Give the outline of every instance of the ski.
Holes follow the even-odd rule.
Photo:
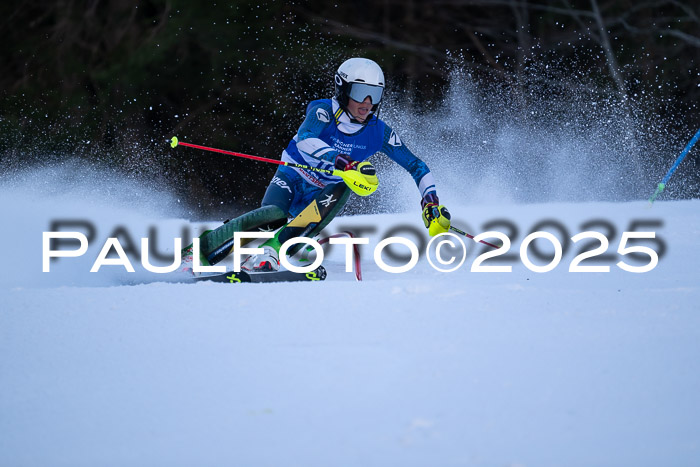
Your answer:
[[[198,276],[194,278],[194,282],[209,281],[214,282],[235,284],[240,283],[255,283],[278,282],[297,282],[320,281],[325,280],[327,274],[324,266],[320,266],[313,271],[306,273],[300,273],[289,271],[251,273],[243,271],[237,272],[231,271],[224,273],[210,275]]]

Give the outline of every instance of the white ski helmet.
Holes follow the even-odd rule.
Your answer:
[[[347,110],[348,99],[351,98],[358,102],[362,102],[369,96],[373,105],[372,110],[373,115],[377,113],[382,97],[385,84],[383,72],[377,63],[369,59],[363,58],[351,58],[341,64],[336,73],[335,78],[335,97],[343,108]]]

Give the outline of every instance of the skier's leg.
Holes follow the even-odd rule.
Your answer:
[[[264,243],[273,247],[278,251],[280,246],[286,241],[291,238],[298,237],[313,237],[323,230],[342,209],[346,203],[349,197],[351,192],[345,183],[341,182],[334,184],[328,185],[317,193],[310,202],[317,205],[320,217],[319,221],[309,223],[305,225],[292,225],[296,223],[293,221],[279,231],[275,237]],[[288,250],[289,255],[295,254],[299,249],[303,247],[303,244],[298,244]]]
[[[292,227],[287,227],[283,229],[283,233],[279,237],[283,239],[282,243],[290,238],[298,236],[313,237],[323,230],[335,217],[342,209],[345,205],[351,193],[346,184],[343,182],[326,186],[314,199],[319,205],[319,213],[322,220],[314,225],[310,225],[303,229]]]
[[[286,223],[288,210],[294,199],[295,192],[294,187],[294,181],[278,170],[266,190],[261,207],[228,221],[221,226],[202,237],[201,242],[201,251],[210,264],[216,264],[230,254],[233,246],[233,237],[235,232],[254,231],[258,230],[267,231],[274,231]]]

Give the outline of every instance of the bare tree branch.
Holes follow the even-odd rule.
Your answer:
[[[397,40],[378,32],[365,30],[324,18],[314,17],[313,21],[327,25],[335,32],[359,39],[373,41],[391,48],[402,50],[416,54],[422,57],[425,61],[433,64],[437,61],[439,64],[450,63],[454,58],[446,53],[448,52],[441,52],[433,48],[409,43]],[[475,68],[492,72],[493,69],[484,67],[475,63],[469,65]],[[500,73],[503,69],[496,69]]]
[[[691,35],[677,30],[671,29],[666,30],[660,30],[657,32],[661,35],[668,35],[676,37],[683,40],[689,44],[695,47],[700,47],[700,38]]]
[[[661,36],[672,36],[680,39],[692,46],[700,48],[700,38],[675,29],[665,29],[655,28],[643,29],[631,25],[624,19],[621,23],[625,29],[633,33],[641,35],[657,34]]]
[[[404,42],[393,39],[381,33],[358,28],[351,26],[329,19],[317,17],[313,18],[316,22],[323,23],[331,27],[335,31],[362,40],[368,40],[401,50],[405,50],[414,53],[435,59],[445,60],[449,59],[447,55],[432,48]]]
[[[618,63],[610,42],[608,34],[605,28],[604,22],[598,6],[597,0],[591,0],[591,4],[593,11],[595,20],[599,31],[601,42],[607,61],[609,71],[618,89],[618,91],[621,97],[626,97],[626,91],[624,79],[620,73]]]
[[[533,10],[537,10],[569,16],[577,15],[583,17],[589,17],[593,19],[594,15],[591,11],[574,9],[573,7],[561,8],[546,4],[531,3],[527,1],[495,0],[441,0],[433,2],[434,4],[456,6],[473,6],[492,7],[496,6],[507,7],[527,8]]]

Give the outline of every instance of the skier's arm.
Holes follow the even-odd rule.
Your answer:
[[[450,214],[446,207],[440,204],[435,185],[434,178],[426,164],[412,153],[401,141],[398,135],[387,125],[385,130],[383,147],[381,151],[409,172],[413,178],[420,192],[422,214],[425,225],[431,236],[448,231],[450,226]]]
[[[323,103],[319,103],[308,109],[307,116],[297,132],[296,140],[297,149],[305,154],[333,163],[339,153],[318,137],[323,130],[331,124],[332,112],[331,106]]]
[[[397,133],[387,125],[385,129],[383,145],[381,151],[405,169],[413,178],[420,192],[421,198],[432,192],[436,193],[435,181],[427,165],[410,151],[402,142]]]

